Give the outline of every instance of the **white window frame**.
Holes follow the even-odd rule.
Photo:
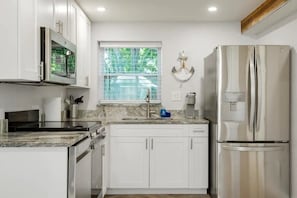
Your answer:
[[[159,60],[158,59],[159,65],[158,76],[159,80],[158,89],[159,99],[155,100],[151,100],[150,103],[155,104],[161,104],[161,100],[162,96],[161,92],[161,81],[162,59],[162,42],[156,41],[146,41],[142,42],[134,41],[100,41],[98,46],[99,50],[98,51],[98,55],[99,59],[97,60],[99,65],[99,78],[98,82],[99,84],[98,88],[99,88],[98,96],[99,100],[98,103],[101,104],[129,104],[127,105],[136,104],[142,104],[146,103],[144,98],[143,101],[137,100],[105,100],[103,99],[104,93],[104,77],[102,61],[102,53],[104,53],[103,47],[104,48],[113,48],[111,47],[118,48],[146,48],[144,47],[151,48],[158,48]],[[144,76],[156,76],[154,75],[146,74],[148,75],[141,75]]]

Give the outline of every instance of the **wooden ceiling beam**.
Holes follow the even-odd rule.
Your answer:
[[[252,12],[246,17],[241,21],[241,32],[243,33],[250,28],[256,24],[267,16],[281,7],[285,4],[286,4],[288,0],[265,0],[265,2],[263,3]]]

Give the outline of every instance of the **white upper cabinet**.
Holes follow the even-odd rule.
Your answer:
[[[77,82],[75,86],[77,87],[88,88],[90,83],[90,64],[91,66],[90,59],[90,52],[91,48],[90,46],[91,40],[90,42],[91,32],[91,24],[89,20],[86,16],[81,10],[82,9],[77,9],[77,43],[76,41],[77,47]]]
[[[55,0],[54,6],[54,10],[55,16],[54,14],[55,31],[62,34],[66,39],[68,36],[68,4],[67,0]]]
[[[46,27],[51,29],[55,29],[54,20],[55,9],[54,8],[54,0],[39,0],[38,3],[37,15],[38,27]]]
[[[78,7],[74,0],[68,0],[68,38],[72,43],[76,44],[77,36],[77,11]]]
[[[0,77],[2,79],[13,79],[17,77],[18,71],[18,60],[17,56],[18,48],[18,17],[17,10],[18,0],[11,0],[9,1],[0,1],[0,23],[2,31],[1,30],[0,43],[1,43],[0,48],[0,61],[1,59],[0,70],[1,68]]]
[[[37,0],[29,0],[25,1],[19,0],[12,0],[8,1],[0,1],[0,24],[2,29],[0,39],[1,43],[0,50],[0,58],[1,62],[0,69],[1,69],[0,78],[1,81],[39,81],[39,71],[37,53],[37,37],[36,18]]]
[[[0,81],[5,82],[13,81],[14,82],[40,82],[40,27],[47,27],[59,32],[67,39],[76,44],[78,39],[77,54],[77,76],[78,80],[77,86],[82,87],[89,87],[90,59],[90,34],[91,24],[89,20],[74,0],[10,0],[10,1],[0,1],[0,23],[1,27],[0,40],[0,56],[1,64]]]

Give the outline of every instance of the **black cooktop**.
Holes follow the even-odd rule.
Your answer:
[[[63,131],[94,131],[100,128],[101,126],[101,122],[99,121],[50,121],[40,122],[39,119],[39,110],[26,110],[24,111],[6,112],[5,114],[5,118],[8,119],[8,131],[10,132],[27,131],[33,131],[37,132],[44,131],[56,131],[54,132]]]
[[[48,121],[44,122],[9,122],[9,132],[28,131],[40,132],[41,131],[89,131],[93,131],[100,128],[101,124],[101,122],[95,122],[86,121],[88,122],[80,121],[60,121],[62,122],[54,121]]]

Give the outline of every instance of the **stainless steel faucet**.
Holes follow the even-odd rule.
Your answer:
[[[151,118],[153,113],[156,113],[153,111],[151,111],[150,106],[150,98],[151,98],[150,94],[150,90],[148,87],[147,92],[147,94],[145,98],[146,104],[147,102],[146,108],[147,106],[146,111],[146,118]]]

